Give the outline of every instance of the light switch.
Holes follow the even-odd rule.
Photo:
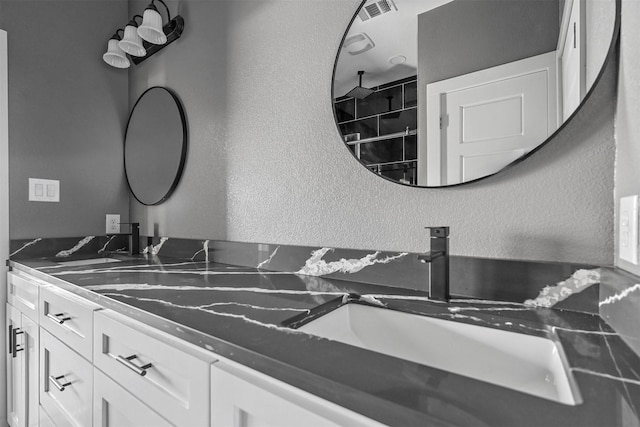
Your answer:
[[[60,184],[59,180],[54,180],[34,178],[29,178],[29,201],[54,202],[59,202],[60,196]]]
[[[620,198],[619,231],[619,259],[638,265],[638,196],[634,195]]]

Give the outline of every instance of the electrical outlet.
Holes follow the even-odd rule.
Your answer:
[[[620,206],[619,241],[619,258],[634,264],[638,264],[638,195],[620,198]]]
[[[106,234],[115,234],[120,233],[120,215],[118,214],[106,214]]]

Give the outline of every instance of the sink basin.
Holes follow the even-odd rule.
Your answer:
[[[564,367],[561,345],[550,339],[480,326],[439,319],[361,304],[346,304],[300,327],[299,330],[315,335],[476,379],[568,405],[578,405],[581,399],[570,375]]]
[[[66,261],[59,261],[56,263],[65,266],[81,266],[95,264],[107,263],[120,262],[120,260],[112,258],[104,257],[99,258],[85,259],[80,260]]]

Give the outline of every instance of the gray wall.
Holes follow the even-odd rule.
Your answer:
[[[109,68],[102,60],[108,39],[118,27],[128,21],[127,0],[59,1],[43,1],[1,0],[0,27],[8,32],[9,47],[10,218],[10,239],[105,234],[105,213],[120,213],[126,221],[128,213],[128,194],[122,166],[122,139],[127,117],[128,101],[127,72]],[[60,203],[28,202],[28,177],[60,180]]]
[[[615,123],[617,147],[616,160],[615,188],[616,226],[616,255],[618,246],[617,231],[619,220],[618,210],[620,197],[640,194],[640,144],[640,92],[640,44],[638,44],[638,28],[640,24],[640,2],[633,0],[624,0],[622,6],[621,40],[620,49],[620,70],[619,74],[616,118]],[[640,267],[621,260],[616,260],[619,266],[640,276]]]
[[[537,1],[515,2],[511,0],[477,0],[473,1],[454,1],[433,9],[418,16],[418,70],[418,84],[423,85],[546,53],[556,49],[559,31],[559,6],[557,1]]]
[[[208,1],[186,0],[169,2],[170,8],[183,14],[187,27],[181,39],[130,73],[130,103],[150,85],[163,84],[179,92],[187,112],[191,134],[185,174],[173,197],[163,205],[148,208],[131,201],[131,216],[142,223],[142,232],[188,238],[206,238],[242,241],[412,251],[426,250],[428,244],[424,226],[445,224],[452,227],[451,247],[454,254],[486,257],[588,262],[609,264],[613,263],[614,89],[613,73],[589,105],[555,140],[523,164],[497,176],[472,185],[448,189],[410,188],[387,182],[363,168],[347,151],[335,127],[331,106],[331,79],[333,62],[344,31],[360,0],[316,0]],[[145,1],[131,1],[129,13],[138,13],[145,7]]]

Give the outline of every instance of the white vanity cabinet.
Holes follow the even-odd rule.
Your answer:
[[[221,360],[212,365],[211,373],[212,397],[212,406],[211,427],[296,427],[300,426],[311,427],[336,427],[340,426],[361,427],[365,426],[382,427],[383,425],[360,414],[354,412],[239,364],[226,360]]]
[[[41,328],[40,355],[40,370],[41,374],[40,387],[40,400],[42,406],[56,426],[75,426],[80,427],[92,425],[92,407],[93,371],[90,363],[69,347],[45,330]]]
[[[9,275],[7,322],[9,328],[7,373],[9,423],[11,427],[42,426],[158,427],[171,426],[205,427],[298,426],[382,426],[377,422],[232,361],[132,318],[101,306],[53,284],[35,278],[15,268]]]
[[[174,425],[196,427],[209,425],[210,392],[209,375],[211,363],[216,360],[214,354],[142,323],[110,310],[104,310],[95,313],[94,354],[94,366],[116,383],[128,391],[151,410]],[[110,400],[96,395],[94,399],[95,412],[104,411],[107,404],[107,411],[126,413],[126,405],[141,405],[136,401],[131,402]],[[100,385],[104,390],[108,386]]]
[[[8,278],[6,314],[7,334],[7,367],[7,413],[9,425],[13,427],[34,426],[39,425],[38,373],[39,365],[39,332],[38,323],[39,289],[45,283],[29,276],[15,272],[8,272]]]
[[[130,393],[123,387],[107,376],[98,369],[94,368],[93,423],[93,427],[169,427],[173,425]]]
[[[93,335],[93,312],[100,310],[101,306],[55,286],[44,286],[40,289],[39,302],[40,340],[40,379],[39,388],[40,403],[55,426],[90,426],[92,421],[92,401],[93,379],[92,355]]]

